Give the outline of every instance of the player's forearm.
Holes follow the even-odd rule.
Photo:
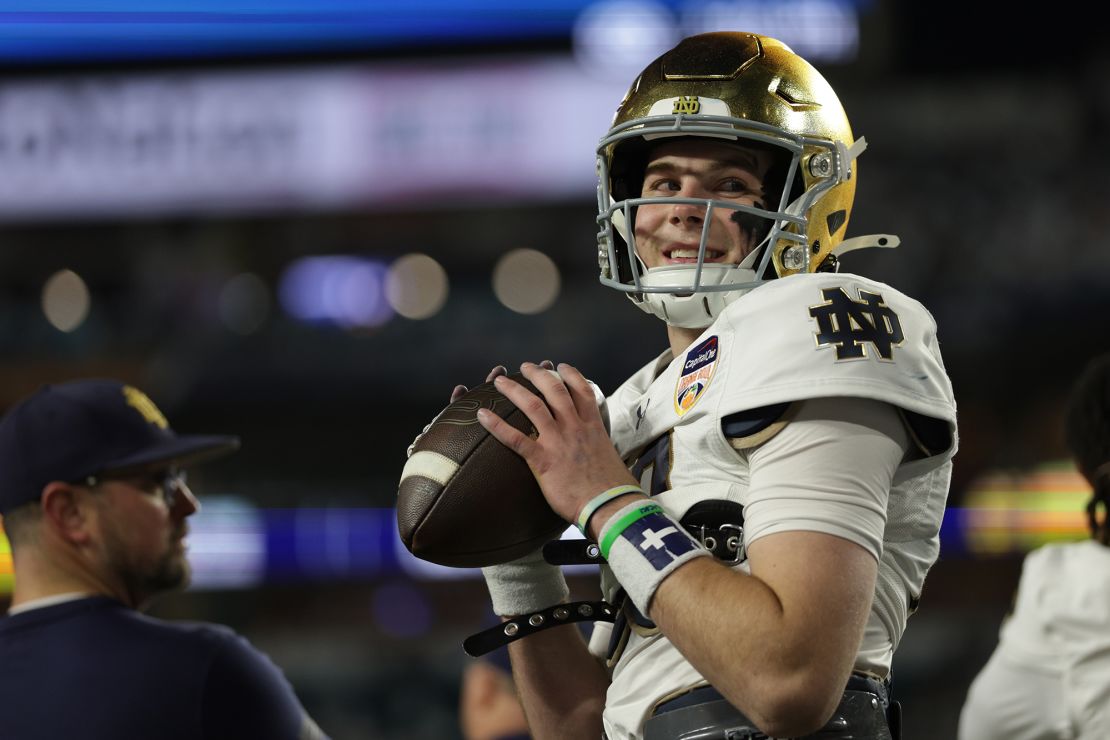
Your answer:
[[[851,662],[841,657],[832,670],[813,650],[820,638],[787,613],[778,594],[761,579],[733,570],[710,558],[696,558],[679,567],[661,582],[652,599],[649,616],[699,672],[770,735],[805,734],[798,732],[769,732],[780,725],[783,717],[801,719],[833,710],[840,695],[838,688],[843,688]],[[627,496],[602,506],[591,521],[591,534],[599,540],[606,524],[623,507],[637,500],[637,496]],[[711,606],[707,604],[705,594],[713,594]],[[645,504],[651,499],[639,497]]]
[[[790,737],[812,733],[827,721],[836,706],[851,669],[854,650],[838,649],[809,626],[800,624],[765,581],[741,572],[733,571],[712,560],[703,558],[691,561],[663,581],[652,600],[650,615],[666,636],[704,677],[769,735]],[[705,609],[705,594],[713,594],[714,609]]]
[[[533,737],[537,740],[560,738],[596,738],[602,735],[601,717],[609,681],[606,672],[596,658],[590,655],[580,632],[572,625],[565,625],[532,635],[509,645],[514,678]]]

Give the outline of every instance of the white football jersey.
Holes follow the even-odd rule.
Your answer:
[[[697,501],[726,498],[744,506],[744,544],[776,531],[812,530],[843,536],[868,549],[879,561],[876,594],[855,668],[883,677],[939,549],[939,533],[956,444],[956,410],[951,387],[940,357],[933,318],[922,305],[889,286],[848,274],[802,274],[767,283],[731,303],[681,356],[672,358],[669,350],[645,366],[607,399],[612,438],[646,491],[677,520]],[[885,413],[908,453],[891,467],[889,490],[868,492],[851,481],[866,479],[866,458],[803,465],[772,493],[750,486],[753,459],[763,445],[769,447],[805,403]],[[612,678],[604,715],[609,739],[636,737],[655,703],[706,681],[648,621],[611,646],[612,626],[599,623],[590,641],[591,652],[609,660]],[[776,422],[739,441],[724,432],[721,425],[730,414],[789,403]],[[904,429],[898,417],[925,416],[946,432],[941,449],[926,449],[907,422]],[[602,566],[602,589],[611,601],[620,587],[609,568]],[[828,463],[841,484],[833,490]]]
[[[1014,609],[1001,628],[999,644],[991,658],[973,682],[961,714],[959,736],[962,740],[1025,739],[1051,737],[1087,740],[1110,738],[1110,598],[1110,548],[1091,540],[1042,546],[1026,555]]]

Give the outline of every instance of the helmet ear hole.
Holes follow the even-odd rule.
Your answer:
[[[632,139],[621,143],[614,150],[610,168],[611,195],[616,202],[640,196],[642,192],[642,187],[648,159],[648,142],[639,139]]]

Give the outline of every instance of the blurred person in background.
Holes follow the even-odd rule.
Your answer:
[[[956,443],[956,403],[940,357],[934,320],[921,304],[886,285],[838,271],[839,255],[866,246],[896,246],[892,236],[845,238],[864,141],[854,137],[836,93],[813,67],[777,40],[742,32],[693,35],[649,65],[631,86],[598,150],[601,281],[665,323],[670,346],[607,398],[608,430],[590,386],[575,367],[523,364],[522,371],[544,399],[498,373],[495,386],[528,416],[537,432],[527,437],[487,410],[477,412],[484,428],[527,460],[552,508],[584,533],[579,562],[602,562],[602,589],[616,622],[598,622],[588,642],[565,624],[590,605],[571,603],[563,573],[541,553],[483,570],[495,612],[509,623],[471,637],[472,645],[508,645],[516,683],[534,737],[669,740],[683,736],[897,739],[900,719],[889,694],[892,658],[936,556]]]
[[[959,740],[1105,740],[1110,737],[1110,527],[1106,516],[1110,503],[1110,352],[1090,361],[1072,389],[1065,420],[1065,440],[1073,460],[1094,491],[1087,509],[1091,539],[1079,542],[1047,544],[1026,555],[1012,611],[1001,626],[997,648],[971,685],[960,717]]]
[[[507,651],[502,649],[466,665],[463,672],[460,695],[459,714],[463,740],[530,740],[528,725],[513,682]]]
[[[184,587],[190,578],[185,546],[186,520],[201,506],[185,482],[184,467],[234,452],[239,439],[225,436],[178,436],[152,401],[141,390],[114,380],[94,379],[47,385],[9,410],[0,422],[0,513],[12,550],[15,580],[11,609],[0,621],[0,736],[6,740],[139,740],[318,740],[324,736],[306,713],[280,670],[243,638],[224,626],[199,623],[171,623],[146,616],[139,612],[156,594]]]

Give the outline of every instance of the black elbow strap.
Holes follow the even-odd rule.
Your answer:
[[[463,642],[464,651],[471,657],[477,657],[515,641],[553,627],[585,621],[598,622],[613,622],[616,617],[616,611],[612,605],[604,601],[580,601],[569,603],[561,603],[540,611],[527,615],[522,615],[468,637]]]

